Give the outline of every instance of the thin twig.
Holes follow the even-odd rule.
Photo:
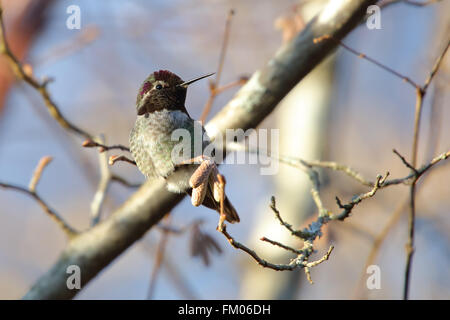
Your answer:
[[[278,271],[286,271],[286,270],[290,271],[294,270],[297,266],[296,265],[292,263],[287,265],[279,264],[274,264],[267,261],[259,257],[256,253],[256,252],[250,249],[244,245],[234,239],[226,230],[226,225],[224,225],[221,232],[227,239],[231,245],[235,248],[243,251],[250,255],[257,263],[266,268],[269,268]]]
[[[118,149],[124,151],[130,152],[130,150],[128,147],[118,144],[119,145],[114,145],[108,146],[106,145],[93,140],[94,139],[86,139],[82,144],[83,147],[89,148],[94,147],[98,147],[101,153],[106,151]]]
[[[1,5],[0,8],[0,54],[3,54],[10,65],[17,78],[22,80],[38,91],[42,98],[51,116],[64,128],[82,137],[92,139],[92,135],[73,124],[63,116],[59,108],[51,97],[47,89],[49,79],[45,80],[41,82],[33,77],[32,73],[27,72],[11,51],[6,40]]]
[[[406,158],[402,155],[395,149],[393,149],[393,151],[401,160],[405,166],[409,168],[417,175],[418,173],[416,168],[406,160]]]
[[[117,182],[127,187],[132,188],[138,188],[143,184],[139,183],[132,183],[128,181],[122,177],[118,176],[119,175],[112,174],[111,179],[112,181]]]
[[[321,14],[319,19],[314,19],[295,40],[287,44],[258,72],[253,77],[254,81],[247,84],[244,90],[209,123],[208,128],[217,129],[212,138],[220,133],[224,133],[226,128],[238,127],[244,130],[254,127],[265,117],[295,84],[307,74],[335,48],[333,44],[314,46],[310,43],[315,34],[326,33],[342,37],[349,33],[364,14],[364,10],[373,0],[343,1],[340,6],[333,8],[334,15]],[[66,282],[67,277],[66,268],[67,264],[78,264],[83,271],[83,282],[84,286],[115,258],[157,223],[183,196],[167,192],[165,184],[161,181],[154,183],[146,183],[117,210],[113,214],[113,218],[85,232],[74,242],[64,250],[55,265],[42,277],[37,282],[24,298],[46,299],[71,298],[79,291],[67,291]]]
[[[403,199],[396,208],[391,215],[388,221],[381,232],[374,238],[373,242],[372,247],[367,257],[364,268],[361,273],[360,279],[358,284],[355,290],[355,295],[357,294],[358,288],[363,288],[367,274],[366,271],[368,266],[374,264],[375,259],[380,249],[382,244],[386,239],[389,232],[397,224],[406,208],[409,202],[409,194],[408,197]],[[421,180],[421,184],[416,187],[416,197],[417,195],[417,187],[424,188],[424,181],[428,181],[429,175],[425,175]],[[450,157],[450,152],[447,152],[433,159],[435,161],[438,159],[442,159],[442,155]],[[439,171],[436,169],[430,172],[430,174],[434,174]]]
[[[44,211],[52,220],[56,222],[59,227],[65,232],[69,239],[73,237],[79,233],[65,222],[65,221],[57,212],[50,208],[46,202],[38,195],[36,191],[36,187],[42,175],[42,173],[45,168],[50,162],[52,158],[48,156],[41,158],[34,172],[31,180],[28,189],[15,185],[7,183],[0,182],[0,187],[4,188],[9,189],[23,193],[33,198],[41,207]]]
[[[249,255],[261,266],[277,271],[292,271],[298,268],[303,268],[308,280],[312,284],[313,282],[310,273],[310,268],[314,267],[327,260],[329,257],[334,247],[330,246],[329,250],[323,257],[316,261],[309,262],[308,259],[314,251],[312,246],[312,242],[308,240],[304,242],[304,247],[300,250],[296,250],[280,243],[263,237],[261,240],[280,247],[295,253],[297,257],[291,260],[289,264],[275,264],[259,257],[257,253],[251,249],[237,241],[226,231],[226,226],[223,226],[221,232],[227,239],[232,246],[237,249],[243,251]]]
[[[136,165],[136,163],[135,161],[130,159],[127,157],[122,155],[118,156],[117,155],[113,155],[109,157],[109,162],[108,160],[109,165],[113,165],[117,162],[119,161],[123,161],[129,163],[133,165]]]
[[[214,84],[216,87],[219,84],[226,55],[229,38],[231,28],[231,24],[232,18],[234,14],[235,13],[233,9],[230,9],[227,16],[226,21],[225,29],[221,51],[219,58],[218,68],[215,77],[216,78]]]
[[[247,82],[248,78],[244,76],[242,76],[237,80],[233,81],[225,85],[219,87],[215,87],[215,86],[210,84],[210,94],[201,114],[200,119],[201,120],[203,124],[210,112],[214,101],[216,97],[216,96],[225,91],[234,87],[242,86],[243,85]]]
[[[354,206],[358,204],[362,201],[368,198],[373,197],[376,193],[383,185],[389,175],[388,171],[384,176],[379,175],[377,176],[375,184],[371,190],[363,194],[356,196],[352,198],[351,202],[346,204],[342,204],[341,200],[336,196],[336,201],[339,207],[344,210],[340,214],[336,215],[332,215],[329,217],[333,220],[343,220],[349,216]]]
[[[382,244],[385,240],[389,232],[397,223],[399,221],[402,214],[406,208],[408,202],[406,197],[397,207],[391,215],[388,221],[382,230],[375,238],[372,243],[372,247],[368,255],[363,269],[361,273],[357,287],[355,290],[356,295],[358,288],[362,288],[367,278],[367,273],[366,271],[369,266],[373,264]],[[355,298],[361,298],[360,296]]]
[[[172,260],[170,256],[170,251],[165,254],[165,257],[163,261],[164,271],[168,273],[167,279],[173,283],[175,288],[179,290],[180,293],[185,299],[194,300],[198,299],[197,294],[196,296],[188,283],[186,278],[184,274],[182,274],[178,267],[181,265],[178,262],[178,259],[176,265]],[[141,246],[140,247],[145,250],[146,253],[154,255],[155,249],[156,246],[148,241],[140,241]]]
[[[373,197],[378,190],[386,186],[389,171],[384,176],[378,175],[372,188],[367,192],[353,197],[349,203],[343,204],[340,199],[336,197],[337,204],[343,210],[340,214],[335,214],[324,208],[321,201],[317,201],[320,214],[319,214],[316,221],[312,222],[308,227],[301,230],[296,230],[290,224],[283,220],[279,211],[276,207],[276,202],[274,197],[272,197],[270,206],[280,224],[286,228],[292,235],[304,240],[304,247],[298,250],[264,237],[261,240],[298,254],[297,258],[293,259],[289,264],[274,264],[259,257],[256,252],[235,240],[226,230],[224,225],[222,232],[232,246],[245,252],[251,256],[256,262],[264,267],[279,271],[284,270],[294,270],[296,266],[301,266],[304,270],[308,280],[312,283],[310,272],[310,267],[318,264],[328,259],[328,257],[332,250],[332,246],[326,255],[321,259],[313,263],[308,262],[309,257],[313,251],[313,243],[316,238],[322,235],[322,227],[330,221],[335,220],[343,220],[349,217],[354,207],[366,199]],[[428,170],[441,161],[450,157],[450,150],[436,157],[429,163],[423,166],[413,173],[416,180]],[[309,175],[313,185],[312,190],[315,191],[315,196],[320,200],[318,188],[318,177],[311,172],[316,172],[311,169],[306,171]],[[410,175],[404,178],[392,180],[391,185],[402,183],[410,178]],[[332,165],[331,168],[337,169],[339,166]],[[396,153],[403,158],[397,151]]]
[[[42,158],[41,159],[36,167],[31,179],[28,187],[31,192],[35,192],[37,185],[39,182],[42,175],[43,171],[47,165],[51,162],[53,158],[50,156],[46,156]]]
[[[301,239],[305,239],[309,236],[308,235],[303,233],[302,231],[296,230],[288,223],[283,220],[281,216],[279,211],[276,206],[276,200],[274,196],[272,196],[271,199],[270,208],[274,213],[276,218],[280,223],[283,226],[294,236],[300,237]]]
[[[328,260],[330,255],[334,248],[334,246],[330,246],[329,249],[325,255],[320,259],[319,260],[307,263],[306,264],[304,268],[305,273],[307,277],[307,280],[311,283],[309,284],[313,284],[313,281],[310,274],[310,268],[314,267]]]
[[[424,92],[424,96],[432,80],[436,74],[439,69],[439,68],[444,57],[450,46],[450,40],[448,40],[446,46],[440,55],[436,60],[432,68],[432,69],[427,78],[425,81],[424,85],[422,87],[422,91]]]
[[[99,153],[100,180],[98,185],[97,190],[93,198],[91,205],[91,226],[95,226],[100,220],[101,216],[101,210],[109,188],[111,180],[111,174],[108,163],[108,158],[106,153]],[[100,143],[104,143],[105,139],[103,135],[101,135],[97,138]]]
[[[231,151],[243,151],[256,154],[262,154],[280,162],[299,169],[323,168],[330,169],[336,171],[340,171],[344,173],[358,182],[366,186],[372,187],[374,183],[370,181],[363,177],[361,173],[358,172],[350,167],[346,165],[331,161],[307,160],[302,159],[288,156],[280,155],[274,155],[268,150],[263,150],[259,149],[259,148],[255,150],[248,148],[246,144],[244,144],[233,142],[227,142],[226,146],[226,150]]]
[[[160,240],[158,243],[157,250],[155,257],[154,264],[151,275],[150,280],[149,286],[147,294],[147,299],[152,299],[154,292],[156,284],[157,277],[159,273],[160,268],[164,260],[164,256],[166,247],[169,237],[169,232],[163,230]],[[170,222],[170,212],[166,215],[166,219],[169,220],[169,224]]]
[[[232,18],[234,14],[234,10],[231,9],[228,13],[225,25],[225,30],[223,38],[221,50],[216,74],[215,75],[215,80],[209,82],[209,86],[210,94],[206,102],[199,120],[204,123],[207,117],[211,110],[214,101],[216,96],[224,91],[229,89],[233,87],[239,86],[245,84],[246,78],[242,77],[236,81],[234,81],[226,85],[219,87],[219,84],[222,73],[223,68],[228,45],[228,42],[231,28],[231,24]]]
[[[370,187],[374,186],[375,183],[363,177],[362,174],[346,165],[335,162],[314,160],[315,161],[306,160],[298,158],[283,156],[276,156],[266,153],[266,155],[285,164],[301,169],[307,174],[314,183],[317,183],[317,179],[313,177],[315,174],[310,172],[310,169],[315,167],[320,168],[326,168],[335,171],[340,171],[364,185]],[[434,158],[429,162],[416,169],[417,171],[417,175],[420,176],[426,172],[432,167],[442,160],[445,160],[448,156],[448,152],[444,152]],[[403,184],[410,185],[412,180],[416,175],[414,172],[405,176],[405,177],[386,180],[380,188],[384,188],[393,185]],[[228,151],[244,151],[259,154],[262,150],[249,150],[245,145],[237,143],[227,143],[226,147]]]
[[[49,62],[53,62],[62,58],[67,57],[93,43],[99,37],[100,33],[100,28],[95,25],[85,25],[80,32],[76,33],[72,38],[68,39],[63,43],[59,44],[59,43],[54,47],[49,49],[45,54],[38,58],[33,60],[33,64],[41,67],[45,64],[49,64]]]
[[[388,72],[401,79],[409,84],[415,88],[419,88],[419,85],[408,77],[407,77],[403,75],[391,68],[366,55],[366,54],[359,52],[343,43],[343,42],[328,35],[325,35],[314,39],[314,43],[318,43],[324,40],[330,40],[334,41],[340,45],[342,47],[353,54],[374,64]]]
[[[296,254],[301,254],[301,252],[300,251],[288,246],[276,241],[270,239],[266,237],[263,237],[259,240],[266,242],[267,242],[275,246],[277,246],[288,251],[290,251]]]
[[[450,45],[450,41],[447,41],[446,46],[435,62],[431,71],[425,81],[424,86],[416,88],[416,105],[415,112],[414,129],[412,146],[411,167],[413,168],[413,172],[416,176],[412,182],[410,189],[410,212],[408,220],[408,235],[409,233],[408,241],[406,245],[406,264],[403,296],[403,300],[407,300],[409,296],[409,289],[411,268],[414,251],[415,218],[416,214],[415,198],[416,190],[416,184],[419,176],[415,168],[417,163],[419,137],[421,116],[423,107],[423,101],[428,89],[429,85],[437,72],[442,61]]]

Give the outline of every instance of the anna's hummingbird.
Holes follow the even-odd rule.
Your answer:
[[[149,179],[158,178],[164,178],[167,183],[168,190],[175,193],[185,193],[192,194],[192,189],[188,182],[199,165],[193,164],[179,166],[174,160],[173,153],[174,147],[180,143],[172,139],[172,133],[178,129],[184,129],[190,134],[192,147],[196,143],[195,139],[202,139],[200,151],[193,147],[189,157],[193,159],[201,155],[210,142],[202,125],[199,138],[194,127],[200,125],[189,116],[185,106],[185,102],[188,85],[209,75],[204,76],[185,82],[178,76],[169,71],[161,70],[153,73],[145,79],[138,92],[136,104],[137,118],[129,139],[131,152],[140,171]],[[212,184],[207,183],[205,195],[202,204],[220,213],[220,205],[215,199]],[[226,220],[232,223],[239,222],[239,216],[229,200],[225,196],[224,203],[224,211]]]

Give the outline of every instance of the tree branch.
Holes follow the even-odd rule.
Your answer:
[[[0,187],[20,192],[25,194],[29,196],[35,200],[49,217],[56,223],[67,236],[71,240],[78,232],[69,225],[57,212],[50,208],[48,204],[40,197],[36,191],[36,188],[39,182],[42,175],[43,171],[53,159],[49,156],[44,156],[39,162],[35,169],[31,179],[29,185],[28,189],[26,188],[11,184],[2,182],[0,180]]]
[[[22,80],[38,91],[42,97],[51,116],[64,128],[79,136],[89,139],[93,138],[91,134],[81,129],[72,123],[63,116],[59,108],[51,97],[47,89],[50,79],[45,79],[42,81],[37,80],[33,75],[31,70],[26,70],[11,51],[6,40],[3,19],[3,11],[0,3],[0,53],[5,56],[17,78]]]
[[[283,46],[264,68],[256,72],[229,103],[205,126],[212,139],[219,134],[224,134],[226,128],[241,128],[245,130],[256,127],[275,107],[290,90],[335,49],[336,44],[330,41],[314,44],[312,39],[327,34],[337,39],[341,39],[355,27],[365,15],[367,6],[373,4],[374,0],[349,0],[345,1],[333,1],[292,41]],[[81,282],[83,287],[104,268],[152,227],[184,197],[184,196],[167,192],[164,181],[147,181],[119,208],[111,216],[94,227],[74,237],[61,254],[58,260],[51,269],[42,276],[25,296],[24,299],[62,299],[74,297],[78,291],[68,289],[66,285],[67,274],[66,270],[69,265],[78,265],[82,272]]]

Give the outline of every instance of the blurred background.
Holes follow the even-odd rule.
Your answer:
[[[134,104],[140,83],[154,70],[168,69],[187,79],[217,70],[228,11],[234,9],[221,84],[232,82],[244,75],[250,75],[265,64],[282,44],[294,36],[323,5],[325,1],[227,1],[223,0],[151,1],[95,1],[3,0],[4,18],[11,49],[23,61],[31,65],[35,76],[55,79],[48,88],[64,115],[78,126],[94,134],[104,133],[108,144],[128,144],[128,136],[136,117]],[[354,209],[352,217],[342,222],[331,222],[318,246],[316,257],[322,256],[331,242],[335,247],[330,260],[312,269],[313,286],[308,283],[302,271],[281,273],[263,269],[242,252],[234,250],[216,230],[217,216],[208,209],[192,207],[187,198],[173,210],[170,221],[173,228],[181,228],[202,218],[201,231],[210,235],[222,250],[221,254],[212,254],[209,267],[190,253],[191,231],[169,236],[163,262],[149,295],[150,278],[155,266],[155,255],[162,233],[155,228],[107,267],[77,295],[77,299],[237,299],[241,298],[330,299],[400,299],[402,295],[407,235],[407,213],[402,206],[410,192],[407,187],[397,186],[384,189]],[[409,171],[391,151],[395,148],[409,159],[413,132],[415,93],[411,87],[389,73],[340,48],[295,88],[259,127],[280,129],[279,153],[311,160],[330,160],[349,165],[371,180],[388,169],[393,177],[404,177]],[[38,188],[40,195],[76,229],[82,230],[90,227],[90,205],[99,180],[98,150],[81,148],[81,140],[61,128],[49,115],[39,95],[25,83],[15,81],[6,62],[0,56],[0,181],[26,186],[39,159],[47,154],[55,158],[44,173]],[[227,193],[241,217],[241,223],[230,227],[230,233],[269,260],[288,263],[290,256],[258,240],[263,236],[300,246],[279,225],[268,208],[271,196],[275,194],[281,214],[295,226],[303,226],[315,211],[310,198],[308,179],[301,171],[281,165],[277,176],[261,176],[258,165],[223,165],[220,170],[227,178]],[[345,43],[422,84],[448,40],[450,2],[445,0],[428,6],[420,7],[400,3],[388,6],[381,12],[381,29],[369,30],[363,23],[345,39]],[[0,188],[0,299],[17,299],[24,295],[30,287],[55,261],[67,242],[65,236],[34,201],[22,194]],[[420,185],[417,195],[416,246],[412,269],[410,297],[414,299],[450,299],[450,164],[446,162],[433,170]],[[450,149],[449,79],[450,59],[447,55],[426,97],[420,134],[419,163],[423,164],[434,156]],[[340,173],[322,171],[322,196],[328,208],[336,212],[335,195],[346,201],[367,189]],[[198,119],[209,96],[207,80],[189,88],[186,105],[192,117]],[[366,289],[366,262],[382,230],[388,230],[371,264],[379,265],[381,272],[381,290]],[[113,182],[102,212],[104,219],[132,193],[132,189]],[[111,170],[137,184],[144,180],[137,168],[118,162]],[[81,10],[81,30],[66,28],[67,6],[77,4]],[[209,119],[234,95],[238,88],[233,88],[216,97]]]

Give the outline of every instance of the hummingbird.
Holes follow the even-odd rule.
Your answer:
[[[137,118],[129,136],[130,150],[138,168],[148,179],[164,178],[166,182],[168,191],[175,193],[186,193],[191,196],[193,206],[203,205],[220,213],[220,203],[214,181],[214,173],[218,173],[214,160],[204,156],[203,152],[211,142],[203,126],[189,115],[185,106],[186,95],[188,86],[197,81],[212,75],[208,74],[185,82],[178,75],[166,70],[152,72],[144,81],[140,87],[137,95],[136,106]],[[172,139],[173,133],[178,129],[183,129],[190,134],[192,148],[184,162],[174,161],[174,150],[180,142]],[[239,217],[234,207],[225,195],[223,199],[223,209],[224,217],[229,223],[240,222]],[[194,145],[199,142],[200,138],[201,148],[195,148]],[[194,129],[200,125],[200,136]]]

